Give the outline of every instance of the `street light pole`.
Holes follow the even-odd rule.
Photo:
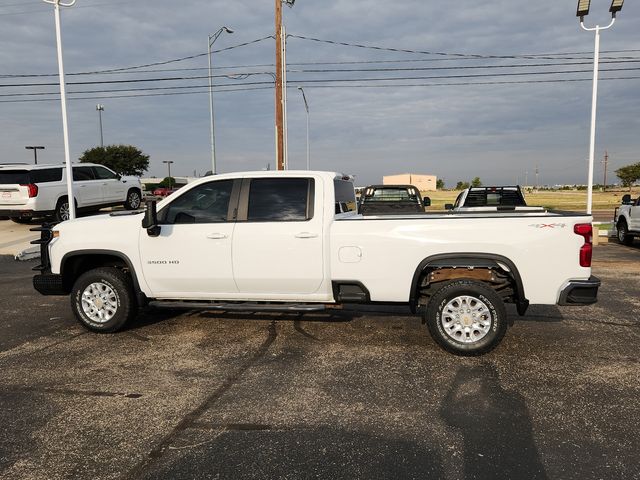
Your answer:
[[[212,174],[216,175],[216,162],[215,139],[215,130],[213,90],[212,77],[212,53],[211,48],[220,35],[224,32],[231,34],[234,31],[223,25],[215,34],[208,35],[208,76],[210,108],[210,140],[211,148],[212,170]]]
[[[60,6],[66,7],[70,7],[74,5],[77,0],[71,0],[67,3],[63,3],[59,0],[43,0],[45,3],[54,4],[54,12],[56,33],[57,51],[59,71],[59,79],[62,111],[63,131],[63,137],[65,157],[67,188],[67,194],[69,210],[69,219],[76,219],[75,204],[73,190],[73,175],[69,149],[69,139],[66,100],[66,91],[61,34],[60,15]]]
[[[167,164],[168,168],[169,190],[170,188],[170,191],[172,187],[171,168],[171,164],[175,162],[173,161],[163,161],[163,163]]]
[[[310,114],[309,107],[303,87],[298,87],[298,90],[301,92],[306,112],[306,136],[307,136],[306,140],[307,146],[306,144],[307,150],[307,170],[310,170],[310,138],[309,134],[310,130]]]
[[[104,112],[104,105],[100,104],[96,105],[96,107],[97,112],[98,111],[99,115],[99,119],[100,137],[100,147],[104,149],[103,134],[102,113],[103,110]]]
[[[34,157],[35,165],[37,165],[37,150],[42,150],[46,148],[43,146],[25,146],[25,149],[34,151]]]
[[[590,6],[590,0],[579,0],[578,5],[577,16],[580,17],[580,25],[583,30],[595,32],[594,56],[593,79],[592,102],[589,153],[588,176],[587,199],[587,214],[592,214],[593,194],[593,180],[594,168],[595,146],[596,121],[599,67],[600,41],[600,31],[611,28],[615,22],[617,12],[621,10],[624,0],[613,0],[610,9],[612,16],[611,22],[605,27],[596,26],[591,28],[585,27],[584,22],[584,16],[588,15]]]

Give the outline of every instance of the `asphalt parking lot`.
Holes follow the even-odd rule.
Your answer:
[[[640,479],[640,362],[640,240],[631,248],[612,243],[595,247],[594,273],[603,280],[599,303],[587,308],[532,307],[525,318],[517,318],[498,350],[479,358],[458,358],[439,350],[417,318],[401,310],[368,310],[298,315],[189,312],[146,310],[129,330],[112,336],[89,333],[73,321],[66,297],[42,297],[31,289],[32,262],[15,262],[11,256],[0,256],[0,478],[43,479],[267,478]]]

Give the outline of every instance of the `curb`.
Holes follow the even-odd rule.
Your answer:
[[[26,261],[38,258],[40,258],[40,247],[36,245],[37,246],[30,247],[18,253],[14,257],[16,261]]]

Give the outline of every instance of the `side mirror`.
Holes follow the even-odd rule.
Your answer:
[[[430,197],[424,197],[423,200],[423,206],[425,207],[429,207],[431,206],[431,202]]]
[[[146,229],[148,235],[152,237],[156,237],[160,234],[161,228],[158,224],[156,206],[156,202],[152,200],[146,202],[146,209],[144,217],[142,221],[142,227]]]
[[[449,203],[448,203],[444,205],[444,208],[447,210],[452,210],[454,208],[453,204]]]
[[[622,198],[622,203],[625,204],[630,204],[631,202],[631,195],[629,194],[624,194]]]

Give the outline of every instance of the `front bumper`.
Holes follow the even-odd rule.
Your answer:
[[[559,298],[558,305],[589,305],[597,302],[597,294],[601,281],[596,276],[592,276],[587,280],[571,280],[562,290]]]
[[[70,293],[63,283],[63,276],[56,274],[43,274],[45,273],[33,276],[33,285],[36,290],[43,295],[67,295]]]

